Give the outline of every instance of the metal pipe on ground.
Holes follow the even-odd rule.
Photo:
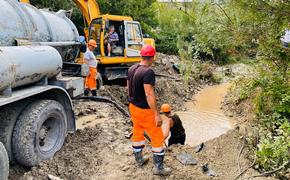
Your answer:
[[[116,102],[110,99],[110,98],[98,96],[83,96],[85,97],[80,97],[80,99],[89,100],[98,101],[96,102],[101,102],[110,103],[114,105],[121,113],[127,117],[130,117],[130,115],[128,111],[126,110],[120,105]]]

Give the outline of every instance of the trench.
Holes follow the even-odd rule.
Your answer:
[[[226,116],[221,109],[221,104],[224,97],[225,96],[230,85],[228,82],[224,84],[216,85],[212,86],[208,86],[204,88],[198,93],[194,96],[191,102],[186,103],[187,111],[176,112],[180,117],[183,123],[186,133],[186,141],[185,143],[191,146],[195,146],[202,143],[212,139],[218,137],[223,134],[232,129],[233,129],[233,120]]]

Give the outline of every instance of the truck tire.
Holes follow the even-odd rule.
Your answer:
[[[29,167],[37,165],[42,161],[48,159],[52,158],[56,152],[60,150],[63,145],[66,136],[67,128],[67,119],[64,107],[58,102],[53,100],[40,100],[32,103],[24,109],[16,123],[13,134],[12,145],[13,154],[16,160],[21,164]]]
[[[13,130],[16,122],[21,112],[29,102],[27,99],[25,102],[18,103],[6,106],[0,109],[0,141],[2,142],[6,149],[10,162],[10,163],[14,164],[15,162],[12,151],[12,142]]]
[[[0,141],[0,180],[6,180],[8,179],[9,171],[9,162],[7,153],[5,148],[3,144]]]
[[[103,80],[101,74],[98,72],[96,76],[97,86],[98,91],[103,85]]]

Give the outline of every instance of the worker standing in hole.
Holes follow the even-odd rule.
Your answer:
[[[112,48],[114,48],[115,47],[117,42],[119,41],[119,37],[117,33],[115,31],[115,27],[113,26],[111,26],[109,27],[109,31],[110,32],[106,33],[104,40],[105,38],[105,44],[107,44],[108,55],[109,57],[111,56]]]
[[[171,110],[171,108],[169,104],[163,104],[161,107],[161,111],[160,113],[165,115],[168,119],[167,123],[165,124],[164,125],[164,136],[166,140],[169,135],[169,131],[171,135],[168,142],[168,146],[170,146],[173,144],[179,144],[184,145],[185,143],[186,137],[185,130],[183,126],[182,122],[177,114],[174,114]]]
[[[89,75],[86,77],[85,82],[85,88],[86,88],[83,95],[88,96],[89,92],[91,92],[92,96],[96,96],[97,94],[96,90],[97,84],[96,80],[97,68],[98,61],[97,61],[93,52],[97,47],[97,45],[96,41],[91,39],[88,43],[87,46],[87,50],[84,54],[84,56],[83,58],[85,63],[89,65]]]
[[[161,128],[162,124],[162,120],[159,112],[157,108],[156,98],[154,90],[155,82],[155,73],[150,67],[153,63],[156,52],[155,48],[149,45],[142,46],[141,53],[142,59],[140,63],[132,66],[129,70],[127,80],[127,85],[129,96],[129,108],[131,116],[133,123],[133,137],[132,135],[133,149],[135,159],[138,165],[141,166],[148,162],[148,158],[144,158],[142,152],[145,144],[144,130],[151,139],[151,144],[152,148],[154,165],[153,174],[156,175],[168,175],[172,172],[170,168],[165,168],[163,163],[165,154],[165,151],[163,146],[164,140],[163,133]]]

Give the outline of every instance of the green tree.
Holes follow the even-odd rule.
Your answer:
[[[137,0],[139,1],[131,0],[97,0],[96,2],[99,4],[102,14],[110,14],[117,15],[132,16],[135,21],[139,21],[141,24],[144,32],[147,33],[152,34],[152,30],[157,24],[157,20],[155,17],[155,13],[151,6],[157,0]],[[49,8],[55,11],[61,9],[65,9],[67,10],[74,9],[72,19],[77,26],[79,30],[83,28],[83,19],[80,11],[76,5],[74,4],[72,0],[30,0],[31,4],[39,8]]]
[[[153,10],[152,5],[157,1],[155,0],[137,0],[139,1],[133,0],[101,0],[97,1],[100,4],[101,12],[105,14],[106,13],[110,14],[119,15],[132,16],[135,21],[140,21],[144,32],[152,34],[152,29],[156,27],[157,25],[157,21],[154,9]]]

